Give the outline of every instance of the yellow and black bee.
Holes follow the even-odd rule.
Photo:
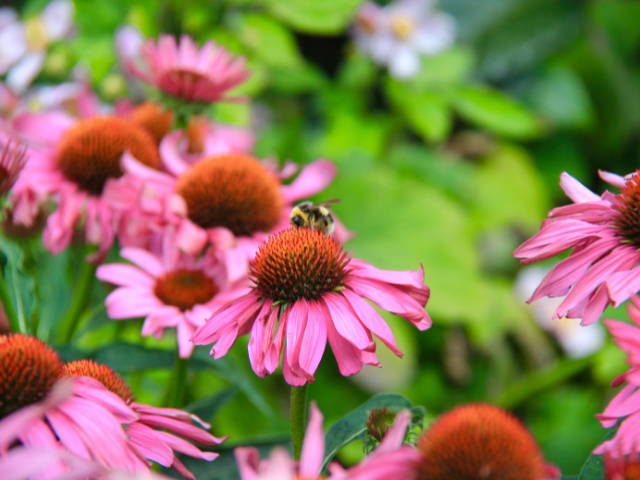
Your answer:
[[[293,226],[299,228],[303,227],[321,231],[328,235],[332,234],[335,228],[335,223],[334,218],[328,206],[341,200],[334,199],[317,204],[310,201],[306,201],[298,204],[291,210],[290,217],[290,221]]]

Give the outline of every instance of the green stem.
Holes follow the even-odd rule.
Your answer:
[[[290,413],[291,435],[294,459],[299,461],[306,427],[308,399],[308,383],[300,387],[291,386],[290,405]]]
[[[188,372],[188,358],[184,359],[179,356],[178,350],[176,350],[176,355],[175,364],[165,392],[163,404],[168,407],[178,408],[182,406],[186,396],[186,392]]]
[[[69,308],[59,324],[57,335],[58,343],[63,344],[69,343],[73,337],[83,312],[87,305],[95,276],[96,266],[93,264],[85,261],[82,266],[73,294]]]
[[[24,317],[19,317],[16,312],[8,287],[3,276],[0,272],[0,299],[6,315],[12,332],[27,333],[27,326],[24,321]]]

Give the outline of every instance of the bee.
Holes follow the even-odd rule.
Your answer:
[[[328,235],[332,234],[335,228],[335,223],[334,218],[328,206],[341,201],[338,199],[331,200],[316,204],[310,201],[302,202],[292,208],[290,215],[290,219],[291,225],[297,228],[304,227],[320,231]]]

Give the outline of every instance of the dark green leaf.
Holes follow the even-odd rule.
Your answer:
[[[501,135],[517,138],[528,138],[533,137],[541,133],[541,124],[534,114],[530,112],[522,105],[497,90],[479,86],[465,86],[454,90],[452,100],[455,108],[463,118],[479,127],[487,129]]]
[[[221,407],[233,398],[237,391],[236,387],[231,387],[215,393],[207,397],[198,400],[188,405],[185,409],[197,415],[201,418],[207,421],[212,418]]]
[[[289,0],[285,1],[279,0],[261,0],[274,15],[297,30],[323,34],[336,33],[342,30],[350,23],[361,0]]]
[[[366,402],[340,419],[329,428],[325,436],[325,456],[323,465],[326,466],[335,456],[342,447],[362,436],[366,430],[366,423],[369,411],[373,409],[386,407],[396,412],[406,408],[411,408],[411,403],[403,395],[383,393],[374,396]]]

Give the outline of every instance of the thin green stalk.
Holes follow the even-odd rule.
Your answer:
[[[308,400],[308,383],[300,387],[291,386],[290,405],[290,413],[291,435],[294,459],[299,461],[306,427]]]
[[[188,358],[184,359],[179,356],[178,350],[176,350],[176,355],[175,364],[165,392],[163,404],[166,406],[176,408],[183,406],[186,395],[187,380],[188,374]]]
[[[73,337],[83,312],[87,305],[95,277],[96,265],[85,261],[82,265],[73,294],[69,308],[59,324],[57,335],[57,339],[58,343],[63,344],[69,343]]]
[[[8,287],[3,276],[0,272],[0,299],[6,315],[12,332],[28,333],[26,324],[23,317],[18,316],[14,307]]]

